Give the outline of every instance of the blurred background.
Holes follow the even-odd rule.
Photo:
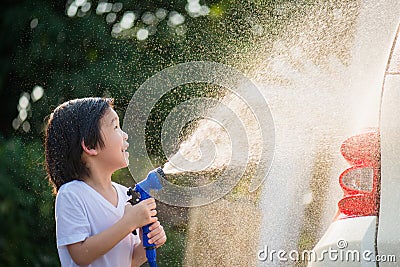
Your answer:
[[[43,140],[47,117],[55,107],[66,100],[88,96],[114,97],[117,111],[121,117],[135,91],[145,80],[164,68],[183,62],[198,60],[216,61],[234,66],[248,74],[254,64],[241,64],[247,60],[258,61],[254,54],[262,43],[263,51],[267,51],[284,26],[288,24],[293,16],[307,10],[315,1],[189,0],[150,1],[118,0],[113,1],[77,0],[60,1],[44,0],[3,0],[1,4],[0,17],[1,23],[0,40],[1,54],[0,77],[0,115],[0,266],[59,266],[55,243],[54,198],[45,174]],[[166,225],[170,244],[159,250],[159,266],[179,266],[183,264],[187,224],[171,219]],[[189,97],[211,93],[206,90],[200,90],[189,86],[172,92],[168,99],[157,106],[157,114],[163,114]],[[159,146],[160,118],[154,115],[148,130],[149,151],[155,159],[163,157]],[[128,170],[121,170],[112,178],[128,186],[134,183]]]

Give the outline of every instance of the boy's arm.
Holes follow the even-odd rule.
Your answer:
[[[134,248],[132,258],[132,262],[131,267],[139,267],[147,261],[145,250],[142,244],[143,243],[139,243],[134,246]]]
[[[75,243],[67,246],[69,253],[74,261],[77,265],[88,265],[92,262],[112,249],[115,245],[132,232],[132,230],[147,224],[156,222],[158,219],[154,216],[156,215],[154,199],[148,199],[134,206],[126,204],[124,216],[116,223],[102,232],[96,235],[90,237],[81,242]],[[143,218],[138,220],[138,218]]]

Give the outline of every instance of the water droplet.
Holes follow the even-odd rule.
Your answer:
[[[185,20],[185,17],[179,13],[175,11],[172,11],[170,14],[168,22],[171,26],[177,26],[183,24]]]
[[[27,113],[26,109],[21,109],[19,113],[19,118],[22,122],[23,121],[27,118]]]
[[[141,18],[142,22],[148,25],[149,25],[153,24],[157,22],[156,16],[153,13],[149,12],[145,12],[142,16]]]
[[[113,4],[105,2],[99,2],[97,7],[96,10],[96,14],[100,15],[104,13],[107,13],[111,11],[113,7]]]
[[[31,94],[32,101],[35,102],[41,98],[44,94],[44,92],[43,87],[42,87],[38,85],[36,85],[33,89],[32,93]],[[65,37],[65,34],[64,35]]]
[[[33,29],[37,27],[38,23],[38,19],[36,18],[35,18],[30,22],[30,26],[32,30]]]
[[[70,17],[74,17],[77,13],[78,9],[78,5],[77,7],[74,1],[68,8],[67,11],[67,15]]]
[[[20,121],[19,117],[18,117],[14,119],[12,123],[12,127],[16,130],[20,127],[21,123],[21,119]]]
[[[112,11],[118,13],[116,12],[120,12],[122,10],[123,6],[123,4],[119,2],[117,2],[113,4]]]
[[[109,14],[108,13],[106,17],[106,21],[109,25],[110,24],[114,22],[115,22],[115,21],[117,17],[115,13],[110,13]]]
[[[25,121],[22,125],[22,129],[26,132],[28,132],[30,129],[30,123],[27,121]]]
[[[162,20],[167,16],[168,12],[168,11],[162,8],[160,8],[155,12],[155,16],[159,19]]]
[[[136,35],[138,40],[141,41],[142,41],[148,38],[149,34],[148,30],[146,29],[139,29]]]
[[[89,2],[85,3],[81,8],[82,12],[88,12],[89,11],[91,7],[91,3]]]
[[[124,13],[123,17],[120,23],[121,28],[124,29],[128,29],[132,27],[136,18],[135,14],[132,12],[127,12],[125,13]]]
[[[30,98],[29,94],[25,93],[20,97],[19,101],[19,105],[22,109],[26,109],[28,106],[29,102],[29,98]]]

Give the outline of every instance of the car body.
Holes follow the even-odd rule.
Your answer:
[[[382,89],[380,109],[379,120],[379,126],[351,136],[343,142],[340,151],[344,159],[349,163],[350,167],[339,176],[339,183],[343,191],[343,197],[338,203],[338,212],[330,226],[314,248],[314,258],[309,260],[308,266],[331,266],[335,265],[350,266],[398,266],[400,259],[400,159],[400,122],[398,114],[400,103],[400,26],[399,26],[392,46],[385,73]]]

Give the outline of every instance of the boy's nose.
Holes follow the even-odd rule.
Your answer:
[[[128,134],[126,132],[122,131],[122,135],[124,140],[128,140]]]

